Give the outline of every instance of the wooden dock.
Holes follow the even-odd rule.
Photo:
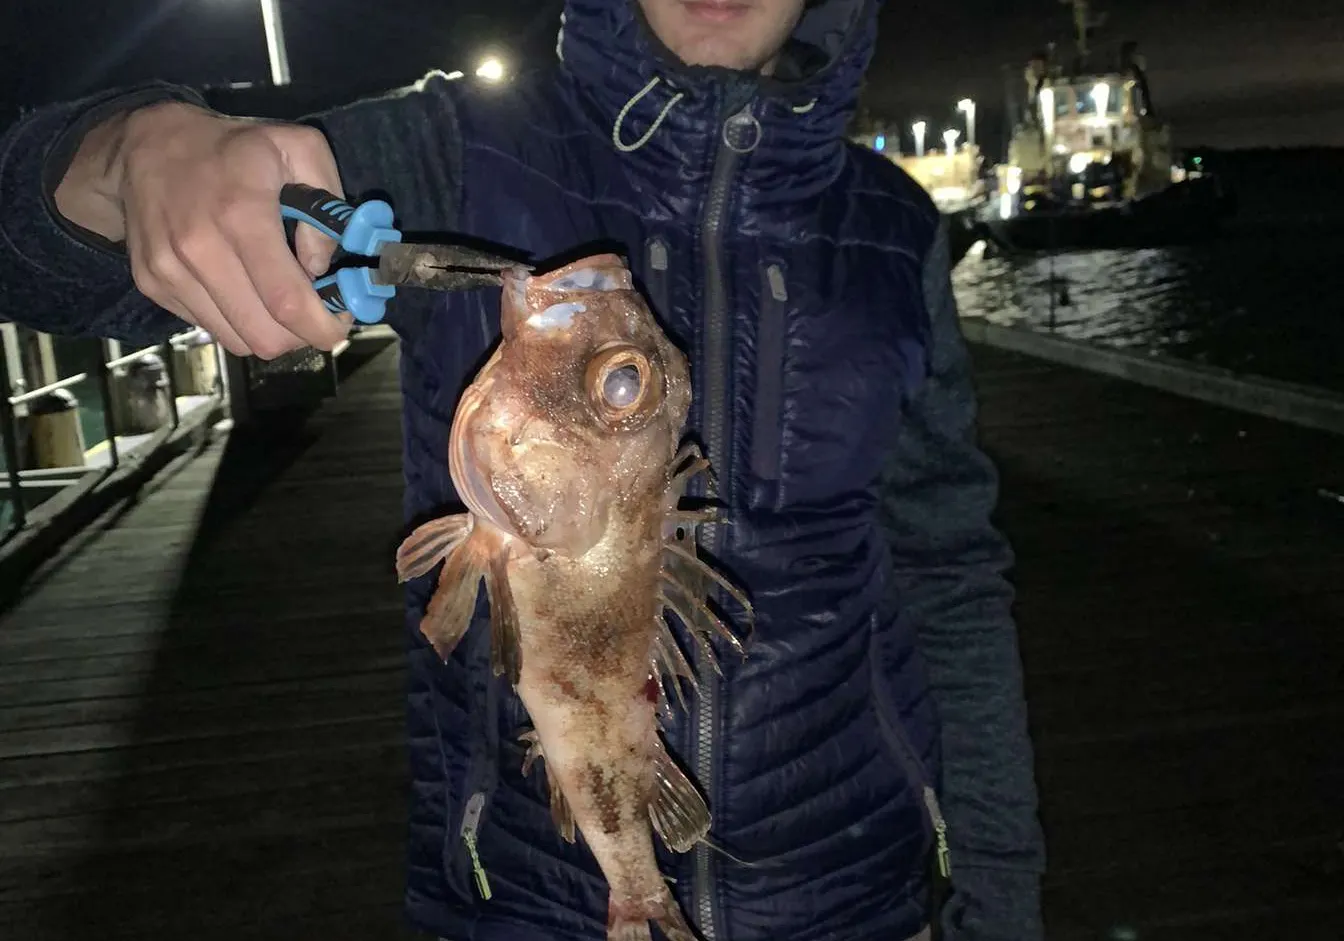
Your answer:
[[[405,817],[400,599],[391,564],[400,516],[399,407],[394,351],[365,364],[311,419],[277,420],[263,435],[235,436],[159,477],[148,491],[68,547],[0,621],[0,938],[27,941],[376,941],[409,937],[399,916]],[[1016,543],[1021,634],[1050,858],[1045,897],[1050,940],[1341,939],[1344,925],[1344,501],[1344,439],[1273,423],[986,347],[976,347],[984,441],[1003,472],[1002,524]]]

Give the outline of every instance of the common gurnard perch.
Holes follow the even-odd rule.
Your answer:
[[[705,602],[710,584],[719,585],[752,617],[748,599],[695,553],[695,526],[714,519],[713,509],[680,507],[689,481],[710,466],[695,445],[678,446],[692,397],[687,361],[660,330],[619,257],[599,254],[539,277],[519,269],[504,273],[500,344],[458,403],[447,455],[453,482],[468,511],[421,525],[398,549],[399,578],[415,578],[444,563],[420,629],[445,659],[468,629],[482,579],[489,597],[493,669],[513,683],[534,724],[522,773],[543,758],[552,816],[564,839],[572,843],[580,830],[609,884],[608,941],[647,941],[653,921],[671,941],[695,940],[656,863],[651,826],[674,851],[685,852],[706,836],[711,820],[704,798],[667,753],[657,718],[669,709],[668,688],[684,706],[681,680],[697,689],[696,676],[664,616],[671,610],[714,662],[709,637],[717,633],[741,653],[743,645]]]

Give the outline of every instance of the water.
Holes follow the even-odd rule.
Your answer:
[[[1067,290],[1069,305],[1055,304],[1056,335],[1129,350],[1159,353],[1192,362],[1344,392],[1344,236],[1293,239],[1280,233],[1277,237],[1233,237],[1195,246],[1155,249],[1099,251],[1057,254],[1052,262],[1057,285]],[[985,258],[973,252],[954,270],[954,287],[964,315],[1044,330],[1049,329],[1051,261],[1045,257],[1025,259]]]
[[[1344,392],[1344,171],[1344,154],[1329,151],[1265,152],[1210,158],[1237,192],[1241,210],[1224,234],[1201,244],[1167,248],[1055,253],[1052,266],[1057,285],[1067,289],[1070,304],[1054,308],[1056,335],[1139,352],[1149,352],[1253,375]],[[1047,256],[985,258],[976,250],[956,267],[952,280],[964,316],[1049,330],[1051,261]]]

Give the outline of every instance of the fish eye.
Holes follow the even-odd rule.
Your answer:
[[[617,410],[627,409],[638,401],[642,383],[642,379],[639,369],[634,365],[624,365],[609,371],[603,382],[602,395],[610,407]]]
[[[647,356],[635,347],[619,344],[600,350],[589,363],[587,370],[587,387],[591,401],[601,419],[606,422],[625,424],[627,419],[658,404],[657,372]]]

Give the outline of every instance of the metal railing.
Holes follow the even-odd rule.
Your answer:
[[[251,423],[258,407],[293,404],[293,400],[262,395],[260,401],[253,401],[274,371],[259,371],[251,361],[228,354],[203,331],[192,328],[165,341],[125,353],[117,341],[69,340],[38,333],[0,319],[0,520],[0,548],[31,524],[35,509],[63,494],[61,502],[80,501],[124,465],[131,451],[138,460],[157,456],[183,424],[182,402],[189,401],[193,411],[204,407],[228,417],[235,426]],[[134,383],[127,381],[127,372],[155,355],[162,361],[162,384],[166,389],[166,413],[153,431],[120,427],[118,416]],[[34,415],[52,414],[56,411],[76,412],[72,420],[79,425],[80,461],[59,466],[38,466]],[[358,329],[332,351],[322,354],[306,369],[293,367],[317,381],[305,383],[303,398],[338,395],[342,377],[338,362],[360,340],[395,340],[387,328]],[[193,402],[183,398],[175,350],[208,347],[216,369],[209,394]],[[83,442],[88,408],[81,409],[71,393],[85,383],[92,385],[101,414],[101,441]],[[88,367],[57,378],[55,344],[88,344]],[[74,454],[73,442],[67,440],[64,455]],[[34,343],[43,347],[43,356],[33,356]]]
[[[47,345],[46,362],[49,370],[56,360],[51,348],[56,339],[9,324],[0,324],[0,440],[5,468],[0,483],[11,511],[9,521],[0,528],[0,544],[26,526],[34,509],[58,493],[93,478],[103,478],[118,471],[129,453],[153,450],[180,428],[183,418],[179,401],[181,391],[175,358],[176,351],[208,346],[216,371],[208,391],[195,407],[216,407],[228,398],[229,371],[222,349],[196,328],[171,337],[168,341],[123,353],[117,341],[99,340],[98,366],[34,386],[18,349],[20,336]],[[83,449],[82,463],[55,466],[32,466],[37,460],[34,434],[41,404],[92,379],[102,414],[103,440]],[[128,368],[143,363],[156,356],[162,363],[162,383],[151,382],[156,404],[159,391],[165,392],[167,420],[151,430],[118,427],[118,418],[129,396],[128,387],[117,390],[114,380],[125,378]],[[79,409],[70,395],[63,410]],[[91,461],[91,457],[105,448],[106,457]],[[82,426],[81,413],[71,418]],[[81,429],[78,440],[83,444]]]

